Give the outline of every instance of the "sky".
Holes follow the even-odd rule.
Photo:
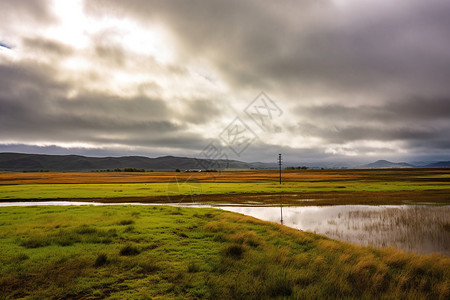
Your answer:
[[[272,162],[282,153],[286,162],[296,163],[321,161],[358,163],[386,159],[394,161],[429,161],[450,160],[450,0],[305,0],[291,1],[221,0],[163,1],[141,0],[70,0],[64,1],[28,0],[1,0],[0,5],[2,24],[0,31],[0,152],[13,152],[99,156],[140,155],[154,157],[167,155]]]

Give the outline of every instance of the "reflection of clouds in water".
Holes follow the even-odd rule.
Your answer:
[[[426,253],[439,252],[445,254],[450,254],[450,235],[444,228],[444,224],[450,222],[450,206],[441,207],[415,206],[404,205],[396,206],[341,205],[339,206],[307,207],[283,207],[283,220],[284,225],[298,229],[326,235],[333,238],[363,245],[371,245],[379,247],[394,246],[409,251],[420,253]],[[280,207],[223,207],[223,209],[240,213],[273,222],[280,223]]]
[[[238,207],[232,206],[234,207],[221,207],[222,209],[239,213],[255,217],[259,219],[274,222],[280,222],[281,212],[281,211],[280,207]],[[285,209],[283,206],[283,217],[287,218],[288,217],[285,213]]]
[[[362,245],[372,245],[378,247],[394,246],[401,249],[418,253],[431,253],[435,252],[450,255],[450,232],[445,229],[450,222],[450,206],[443,206],[439,207],[406,205],[398,206],[374,206],[352,205],[342,205],[338,206],[304,207],[283,207],[283,223],[287,226],[302,230],[323,234],[331,238],[337,239]],[[224,210],[236,212],[272,222],[280,223],[281,215],[281,207],[229,206],[219,206],[183,204],[178,206],[195,207],[218,207]],[[128,203],[119,203],[111,204],[88,202],[79,202],[52,201],[48,202],[6,202],[0,203],[0,207],[13,206],[44,205],[115,205]],[[159,205],[148,203],[129,203],[131,205]]]

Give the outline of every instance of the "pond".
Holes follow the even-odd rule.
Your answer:
[[[388,206],[341,205],[337,206],[282,207],[283,224],[287,226],[324,235],[334,239],[345,241],[361,245],[370,245],[378,247],[394,246],[400,249],[421,254],[436,253],[450,255],[450,206],[416,206],[412,205]],[[281,219],[281,207],[227,207],[223,209],[253,216],[259,219],[280,223]]]
[[[282,217],[284,225],[305,231],[309,231],[327,236],[331,238],[361,245],[369,245],[377,247],[385,247],[392,246],[407,251],[421,254],[438,253],[450,256],[450,206],[401,205],[397,206],[376,206],[354,205],[322,206],[284,206],[286,207],[239,205],[223,205],[179,204],[180,206],[199,207],[213,207],[248,215],[263,220],[280,223]],[[0,207],[13,206],[42,205],[118,205],[122,204],[137,205],[160,205],[162,204],[138,203],[116,203],[112,204],[85,202],[50,201],[48,202],[18,202],[0,203]]]

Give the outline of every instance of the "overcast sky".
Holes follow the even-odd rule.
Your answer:
[[[199,157],[213,155],[213,145],[230,159],[273,162],[281,152],[289,162],[332,161],[365,162],[383,159],[398,161],[450,160],[450,0],[388,0],[210,1],[91,0],[87,1],[1,0],[0,5],[2,24],[0,31],[0,151],[59,154],[108,155],[143,155],[152,157],[167,155]]]

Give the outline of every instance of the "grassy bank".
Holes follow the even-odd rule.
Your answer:
[[[43,207],[16,207],[0,209],[0,298],[16,298],[20,297],[39,298],[53,297],[90,298],[214,298],[218,299],[241,298],[325,298],[329,297],[352,298],[387,298],[448,299],[450,295],[450,258],[436,255],[424,256],[409,254],[392,249],[381,250],[347,244],[309,233],[300,232],[280,225],[263,222],[253,218],[218,210],[168,207],[162,206]]]

